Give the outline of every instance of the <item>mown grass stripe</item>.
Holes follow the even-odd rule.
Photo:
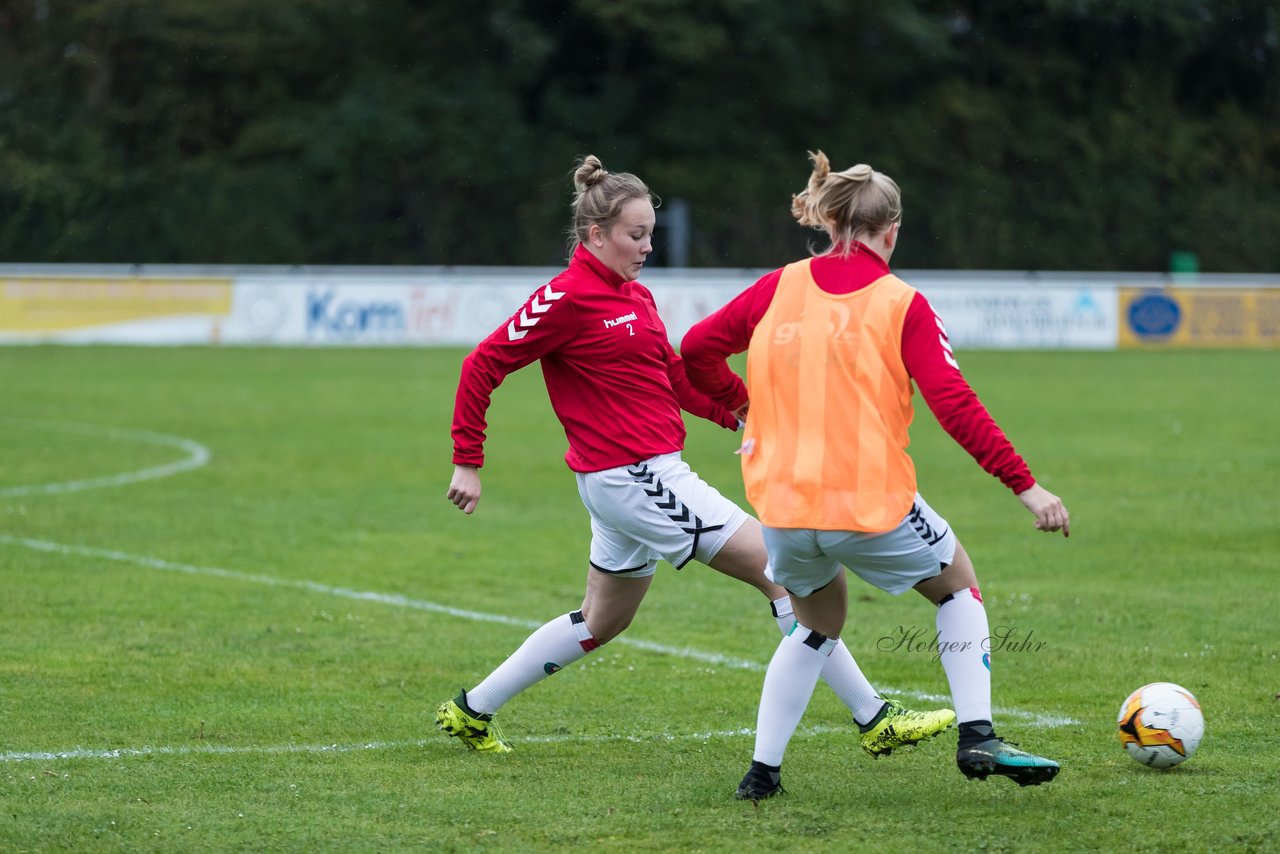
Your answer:
[[[315,581],[287,579],[220,568],[199,566],[113,550],[57,543],[43,540],[0,534],[0,542],[51,553],[124,562],[155,569],[219,578],[276,587],[298,589],[355,600],[408,608],[476,621],[505,624],[531,629],[541,626],[542,622],[457,608],[401,595],[351,589],[323,584]],[[760,672],[766,669],[766,664],[686,647],[675,647],[641,639],[622,636],[611,642],[651,652],[699,661],[713,665]],[[1009,708],[995,708],[997,713],[1047,727],[1068,726],[1079,722],[1069,717]],[[949,703],[950,697],[885,686],[879,689],[886,693],[930,702]]]

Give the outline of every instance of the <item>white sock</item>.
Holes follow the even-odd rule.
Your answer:
[[[958,721],[991,720],[991,683],[990,660],[987,649],[989,634],[988,620],[978,588],[970,588],[955,593],[939,607],[936,621],[941,662],[948,679]]]
[[[579,659],[600,645],[590,633],[580,610],[550,620],[529,636],[523,644],[476,687],[466,692],[467,705],[477,713],[492,714],[513,697],[534,684]]]
[[[771,610],[781,632],[784,636],[790,632],[796,621],[791,601],[789,596],[784,596],[771,602]]]
[[[765,678],[757,721],[756,740],[753,759],[771,766],[780,766],[788,743],[805,711],[824,664],[837,643],[797,623],[792,631],[782,639],[770,663]]]
[[[839,698],[850,710],[857,724],[866,724],[876,716],[884,705],[884,701],[864,675],[842,640],[838,640],[821,672],[821,677]],[[784,635],[788,633],[796,622],[790,597],[783,597],[770,603],[773,613]]]

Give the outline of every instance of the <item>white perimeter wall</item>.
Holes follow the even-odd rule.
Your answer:
[[[224,344],[286,346],[471,346],[502,325],[530,294],[560,271],[550,268],[262,268],[29,266],[0,265],[0,343]],[[1022,274],[998,272],[901,271],[899,275],[930,298],[957,347],[1110,349],[1121,339],[1123,293],[1164,291],[1184,285],[1158,275],[1087,273]],[[695,323],[753,283],[764,270],[660,270],[647,271],[642,280],[653,292],[674,344]],[[1196,287],[1253,288],[1280,285],[1280,277],[1219,276]]]

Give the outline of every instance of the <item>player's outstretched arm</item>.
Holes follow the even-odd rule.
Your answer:
[[[467,514],[471,514],[475,510],[481,495],[481,485],[478,467],[469,465],[455,465],[454,471],[446,498]]]
[[[1036,484],[1016,496],[1036,517],[1035,528],[1045,532],[1057,532],[1060,528],[1065,536],[1069,536],[1069,514],[1061,499]]]

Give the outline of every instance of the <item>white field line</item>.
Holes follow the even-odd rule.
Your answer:
[[[124,428],[113,428],[82,424],[15,418],[9,417],[2,420],[39,429],[140,442],[176,448],[186,453],[186,458],[171,463],[113,475],[63,482],[0,488],[0,498],[66,493],[98,488],[115,487],[142,481],[170,476],[206,465],[212,456],[210,450],[200,443],[182,437]]]
[[[359,743],[318,745],[295,744],[255,746],[201,745],[172,747],[168,746],[104,749],[79,748],[63,751],[40,751],[0,753],[0,763],[43,762],[66,760],[92,760],[160,756],[335,754],[367,751],[416,749],[445,743],[441,738],[395,741],[375,741]],[[647,733],[643,734],[575,735],[571,734],[521,737],[518,744],[597,743],[623,742],[640,744],[647,743],[707,742],[712,739],[754,737],[754,730],[749,727],[730,730],[683,734]],[[832,733],[848,733],[848,728],[820,726],[797,728],[796,737],[807,737]]]
[[[152,569],[225,579],[280,588],[289,588],[349,599],[409,608],[468,620],[505,624],[531,629],[539,627],[542,622],[461,609],[399,595],[337,587],[307,580],[298,580],[174,562],[148,556],[0,534],[0,544],[14,545],[55,554],[128,563]],[[289,745],[246,747],[201,746],[197,747],[151,747],[96,750],[77,748],[73,750],[0,753],[0,763],[43,760],[122,758],[138,756],[240,753],[339,753],[367,750],[397,749],[423,745],[428,742],[410,742],[373,742],[345,745]],[[726,667],[760,672],[766,669],[766,664],[685,647],[675,647],[623,636],[611,642],[649,651]],[[705,740],[710,738],[752,735],[751,729],[676,736],[646,735],[525,737],[522,742],[532,743],[676,740]],[[1036,713],[1018,709],[996,708],[999,715],[1015,718],[1036,726],[1055,727],[1079,723],[1070,717]],[[933,702],[950,702],[947,696],[883,687],[887,693]],[[819,728],[802,728],[798,733],[813,734],[834,730]]]
[[[399,595],[337,587],[307,580],[298,580],[174,562],[148,556],[0,534],[0,544],[16,545],[39,551],[129,563],[147,568],[291,589],[436,613],[458,618],[535,629],[541,622],[462,609]],[[8,418],[2,419],[62,432],[138,441],[178,448],[188,455],[178,462],[104,477],[0,489],[0,498],[63,493],[118,486],[173,475],[206,465],[212,456],[208,448],[190,439],[144,431],[79,424]],[[84,749],[0,753],[0,763],[163,756],[247,754],[320,754],[422,747],[429,743],[424,741],[374,742],[342,745],[277,745],[236,747],[212,745],[173,747],[164,746],[109,749]],[[751,728],[726,731],[682,735],[536,736],[521,738],[524,743],[652,742],[701,741],[717,738],[754,736]],[[684,647],[676,647],[624,636],[611,642],[644,650],[736,669],[764,671],[762,663]],[[1039,714],[1016,709],[996,708],[1001,715],[1018,718],[1040,726],[1056,727],[1078,723],[1069,717]],[[884,692],[932,702],[950,702],[946,696],[885,687]],[[807,736],[843,730],[827,727],[800,727],[796,735]]]
[[[130,563],[148,568],[192,575],[207,576],[273,587],[297,589],[359,601],[365,601],[430,612],[473,621],[497,623],[532,629],[540,627],[543,622],[461,609],[425,600],[414,599],[401,595],[331,586],[314,581],[283,578],[213,567],[199,566],[117,551],[57,543],[41,540],[0,534],[0,544],[18,545],[35,550],[65,555]],[[687,647],[674,647],[623,636],[610,642],[731,668],[762,671],[765,666],[757,662],[702,651]]]

